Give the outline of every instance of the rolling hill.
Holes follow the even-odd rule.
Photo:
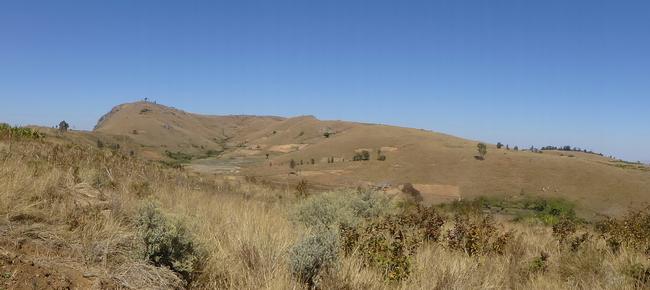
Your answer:
[[[322,121],[312,116],[286,117],[233,115],[229,116],[212,116],[195,114],[149,102],[136,102],[116,106],[100,119],[92,132],[70,132],[66,138],[93,145],[98,142],[141,158],[152,160],[173,161],[167,152],[179,152],[193,157],[188,168],[209,173],[232,171],[227,174],[251,175],[280,184],[292,185],[306,178],[311,186],[321,188],[369,186],[379,184],[392,184],[389,192],[398,193],[397,186],[406,183],[413,183],[431,203],[459,198],[472,198],[484,195],[515,199],[528,196],[562,197],[579,204],[579,215],[589,219],[599,215],[619,216],[631,207],[638,208],[650,200],[650,173],[647,166],[631,164],[589,153],[546,150],[542,154],[529,151],[517,151],[488,144],[488,151],[484,161],[475,159],[477,141],[424,130],[391,126],[340,121]],[[364,150],[371,154],[368,161],[352,161],[355,155]],[[195,158],[209,151],[220,152],[219,157],[203,159]],[[379,155],[385,155],[386,161],[376,160]],[[292,170],[289,166],[292,159],[297,165]]]

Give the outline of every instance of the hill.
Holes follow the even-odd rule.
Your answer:
[[[250,175],[279,184],[293,186],[304,178],[313,188],[360,187],[381,184],[390,184],[389,192],[399,196],[398,186],[410,182],[421,191],[428,203],[483,196],[492,196],[514,201],[526,196],[561,197],[579,203],[579,215],[591,220],[600,215],[619,216],[630,208],[638,208],[650,200],[647,194],[650,187],[650,173],[647,166],[627,163],[594,154],[548,150],[538,153],[500,148],[488,143],[488,152],[483,161],[475,159],[477,141],[424,130],[391,126],[340,121],[322,121],[310,115],[290,118],[265,116],[211,116],[194,114],[150,102],[137,102],[117,106],[101,118],[92,132],[76,132],[79,137],[69,134],[68,138],[78,138],[89,144],[94,144],[99,140],[107,146],[119,146],[119,150],[145,159],[171,161],[178,156],[168,154],[178,152],[190,162],[188,168],[205,172]],[[366,161],[353,161],[355,155],[367,150],[371,157]],[[206,152],[217,152],[220,156],[211,158],[196,158],[211,156]],[[291,159],[296,163],[295,169],[290,168]],[[385,156],[385,161],[376,160],[379,155]]]

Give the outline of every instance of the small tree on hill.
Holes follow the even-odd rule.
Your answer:
[[[481,161],[484,157],[484,156],[487,152],[487,146],[483,143],[479,143],[477,144],[477,148]]]
[[[498,142],[496,145],[497,149],[499,149],[504,145],[500,142]]]
[[[294,169],[296,165],[296,161],[295,163],[294,159],[291,159],[290,163],[289,165],[291,169]]]
[[[66,132],[69,128],[69,124],[67,122],[63,121],[62,120],[58,126],[60,131],[62,132]]]
[[[363,160],[369,160],[370,158],[370,153],[368,151],[364,150],[362,152],[362,156]]]
[[[412,198],[413,201],[417,204],[419,204],[423,199],[423,198],[420,191],[413,187],[414,186],[410,183],[405,183],[402,189],[402,192],[408,196]]]

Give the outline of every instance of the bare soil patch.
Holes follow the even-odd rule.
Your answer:
[[[399,148],[395,147],[388,146],[384,146],[379,149],[383,152],[398,152],[399,150]]]
[[[273,146],[268,149],[270,151],[280,152],[287,153],[294,151],[299,150],[307,146],[309,144],[285,144],[283,145],[279,145]]]

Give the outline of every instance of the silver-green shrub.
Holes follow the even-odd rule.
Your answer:
[[[388,199],[383,193],[372,190],[366,190],[359,192],[352,190],[340,190],[338,191],[331,191],[312,196],[298,204],[294,207],[290,218],[311,227],[320,226],[328,227],[341,225],[350,226],[357,226],[365,219],[374,216],[379,216],[392,212],[392,207]]]
[[[312,234],[298,241],[290,248],[287,263],[292,274],[303,283],[307,284],[311,288],[318,286],[322,276],[336,266],[339,260],[340,244],[337,232],[323,227],[318,227],[312,230]]]
[[[196,245],[195,238],[186,220],[178,216],[164,213],[159,207],[157,202],[149,201],[140,207],[136,222],[138,233],[144,244],[144,257],[157,266],[165,266],[182,275],[189,284],[190,280],[190,274],[195,268],[199,259],[199,251]]]

